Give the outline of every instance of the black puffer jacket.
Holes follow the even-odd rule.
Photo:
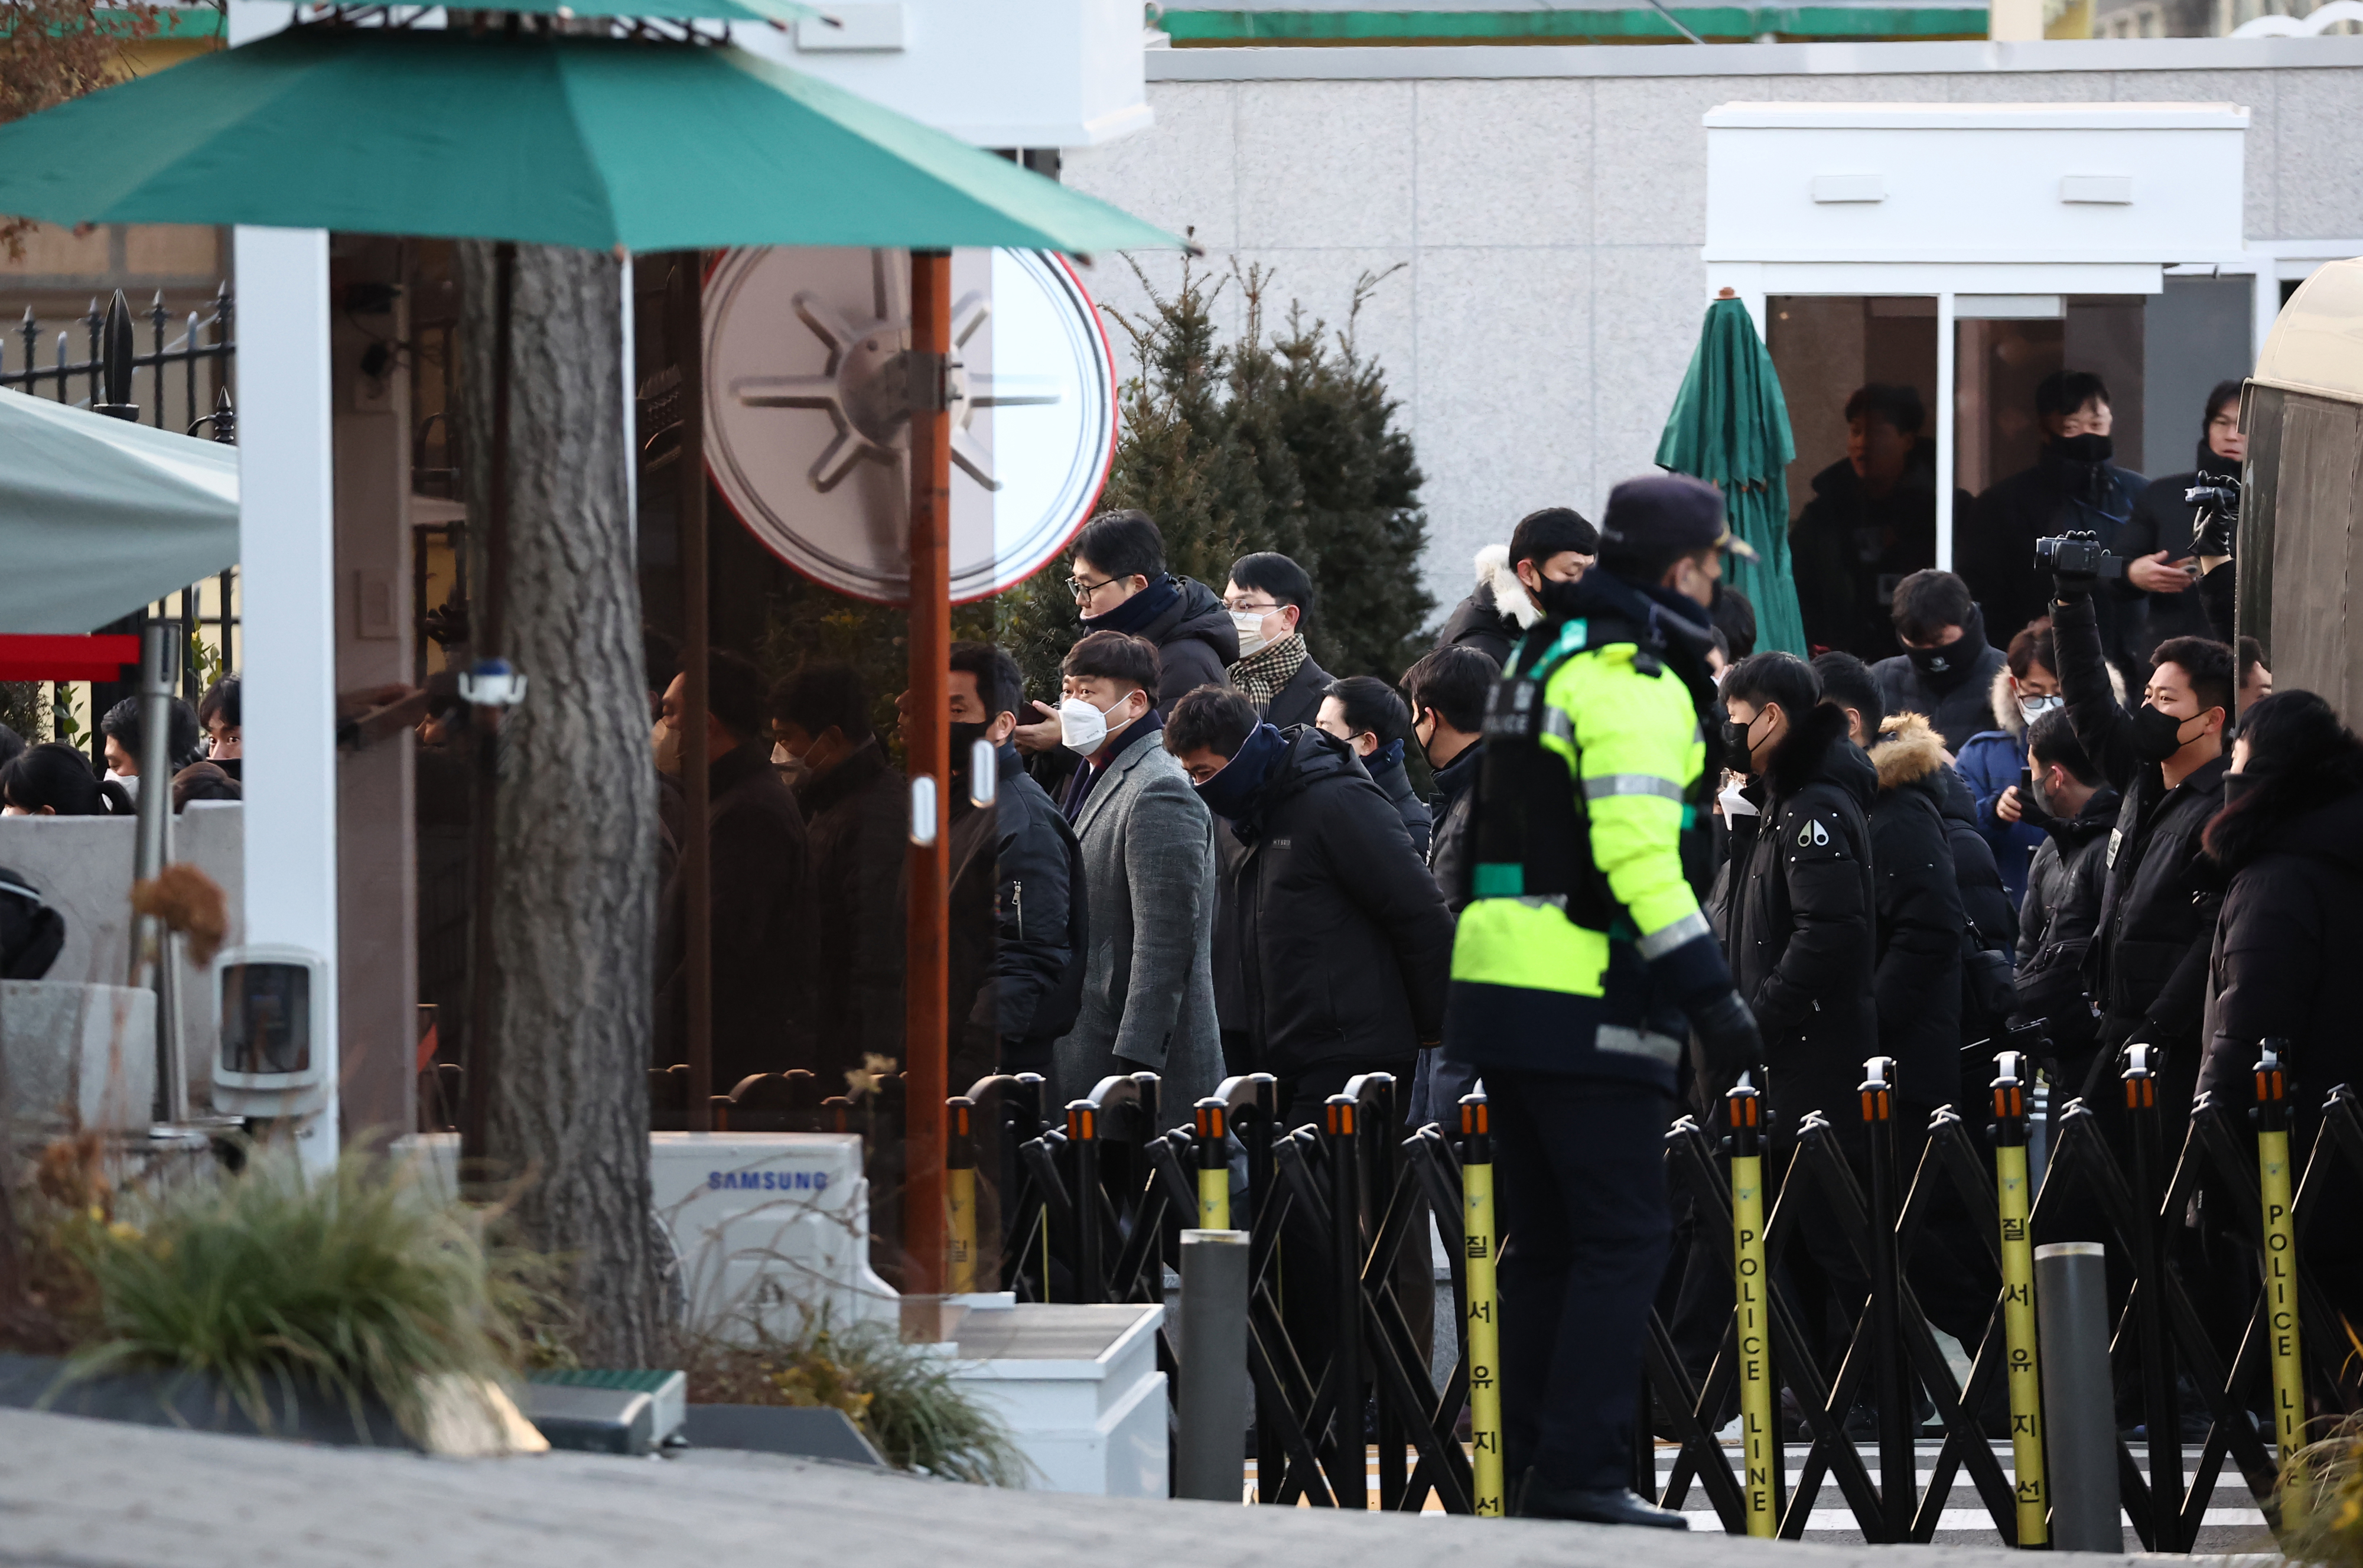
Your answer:
[[[1380,753],[1364,760],[1366,771],[1396,809],[1416,854],[1426,862],[1432,840],[1432,816],[1429,806],[1413,789],[1402,754],[1402,742],[1395,743],[1392,761],[1382,761]]]
[[[1871,667],[1885,713],[1915,713],[1926,717],[1948,751],[1958,754],[1968,740],[1991,724],[1991,693],[1995,673],[2005,666],[2005,654],[1987,641],[1983,617],[1974,606],[1963,638],[1954,644],[1921,652],[1925,670],[1908,652],[1882,660]]]
[[[1449,912],[1455,918],[1469,901],[1470,858],[1474,851],[1474,806],[1483,752],[1482,740],[1470,746],[1433,774],[1437,793],[1430,806],[1435,817],[1427,864]],[[1422,1051],[1413,1104],[1413,1127],[1437,1121],[1449,1128],[1458,1126],[1456,1107],[1460,1097],[1474,1090],[1479,1073],[1469,1063],[1447,1062],[1440,1048]]]
[[[1308,725],[1293,730],[1248,815],[1215,834],[1221,862],[1213,957],[1218,1014],[1226,1038],[1244,1037],[1248,1061],[1234,1071],[1266,1071],[1286,1077],[1325,1062],[1406,1058],[1440,1037],[1454,925],[1432,878],[1410,849],[1400,817],[1345,743]]]
[[[2056,643],[2069,719],[2085,751],[2124,797],[2109,847],[2102,903],[2084,968],[2088,991],[2102,1010],[2102,1040],[2112,1049],[2136,1038],[2167,1049],[2169,1086],[2179,1088],[2177,1109],[2186,1105],[2200,1051],[2208,963],[2222,893],[2221,872],[2201,853],[2201,832],[2222,804],[2227,759],[2218,756],[2168,790],[2158,764],[2139,762],[2131,749],[2132,718],[2117,703],[2105,676],[2093,604],[2089,595],[2062,596],[2053,612]]]
[[[2096,1020],[2085,991],[2082,973],[2091,937],[2099,917],[2106,868],[2106,848],[2120,811],[2119,792],[2103,784],[2076,817],[2047,822],[2046,838],[2032,860],[2027,890],[2021,906],[2015,979],[2019,1006],[2010,1021],[2016,1025],[2043,1019],[2054,1050],[2073,1054],[2087,1050],[2095,1037]]]
[[[905,783],[873,736],[824,774],[804,781],[797,794],[811,850],[814,908],[816,1069],[833,1088],[843,1070],[861,1065],[865,1053],[902,1058],[905,1028],[904,981],[908,935],[904,902],[909,805]]]
[[[1219,596],[1204,585],[1184,576],[1170,578],[1179,595],[1177,602],[1129,634],[1142,636],[1158,646],[1159,663],[1155,711],[1166,717],[1178,698],[1203,684],[1228,685],[1227,666],[1237,660],[1237,631]],[[1028,773],[1055,799],[1079,767],[1079,758],[1064,746],[1053,745],[1027,759]],[[1093,629],[1126,629],[1120,627],[1099,628],[1085,620],[1078,628],[1077,639]],[[1029,710],[1020,717],[1029,725],[1043,717]],[[1046,699],[1055,707],[1059,694],[1054,689]]]
[[[1079,847],[1071,828],[1054,802],[1025,772],[1015,748],[1004,745],[998,753],[998,784],[992,808],[975,807],[964,784],[955,783],[951,835],[950,1013],[953,1040],[952,1089],[957,1094],[992,1069],[1049,1073],[1052,1043],[1072,1027],[1080,1007],[1089,939]]]
[[[1887,496],[1869,496],[1850,460],[1842,458],[1812,478],[1813,494],[1790,531],[1794,578],[1807,641],[1814,647],[1843,650],[1869,662],[1891,656],[1898,649],[1889,613],[1894,588],[1905,574],[1936,565],[1934,466],[1912,465]]]
[[[2253,795],[2219,818],[2211,835],[2212,852],[2230,880],[2211,955],[2206,1051],[2198,1088],[2223,1091],[2226,1104],[2242,1109],[2253,1102],[2248,1075],[2264,1039],[2291,1041],[2291,1101],[2310,1112],[2334,1084],[2363,1083],[2363,1032],[2357,1029],[2353,969],[2363,946],[2363,793],[2344,780],[2259,779]]]
[[[1765,1044],[1771,1102],[1781,1135],[1793,1134],[1799,1115],[1825,1108],[1845,1125],[1866,1060],[1877,1052],[1878,1018],[1874,998],[1876,894],[1867,811],[1878,790],[1869,759],[1848,740],[1847,716],[1834,706],[1820,705],[1800,718],[1772,759],[1770,773],[1751,782],[1745,792],[1759,814],[1734,818],[1724,928],[1734,982],[1755,1013]]]
[[[1464,750],[1434,775],[1437,790],[1432,842],[1426,859],[1451,912],[1456,916],[1470,899],[1465,890],[1470,885],[1476,790],[1481,770],[1484,745],[1481,740]]]
[[[1880,743],[1869,752],[1880,786],[1869,812],[1875,887],[1876,995],[1880,1051],[1897,1059],[1902,1095],[1914,1107],[1931,1108],[1955,1100],[1961,1019],[1963,905],[1945,819],[1942,780],[1947,771],[1942,741],[1918,714],[1901,714],[1886,719]]]
[[[1156,707],[1164,717],[1180,696],[1203,684],[1227,684],[1226,667],[1238,658],[1237,631],[1219,596],[1210,588],[1187,577],[1174,577],[1181,600],[1139,632],[1159,648],[1160,668]]]

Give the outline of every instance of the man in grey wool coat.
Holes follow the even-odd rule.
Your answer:
[[[1154,708],[1159,665],[1154,644],[1119,632],[1100,630],[1079,640],[1062,662],[1061,743],[1082,759],[1060,802],[1077,833],[1087,889],[1090,942],[1080,1016],[1054,1050],[1054,1107],[1085,1095],[1102,1077],[1149,1070],[1160,1074],[1159,1121],[1170,1126],[1221,1079],[1221,1058],[1210,959],[1216,893],[1212,817],[1180,765],[1158,742],[1161,723]]]

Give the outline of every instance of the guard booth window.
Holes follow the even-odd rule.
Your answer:
[[[1897,651],[1884,610],[1897,581],[1911,571],[1935,563],[1935,443],[1937,364],[1936,303],[1933,297],[1773,295],[1765,300],[1767,339],[1787,403],[1797,454],[1787,471],[1794,570],[1808,642],[1816,649],[1841,648],[1871,661]]]
[[[1962,296],[1957,306],[1955,484],[1969,496],[1981,494],[1998,481],[2036,465],[2043,437],[2035,408],[2036,389],[2046,375],[2065,368],[2098,373],[2111,390],[2115,461],[2123,466],[2146,473],[2144,296]],[[2179,446],[2174,468],[2190,466]],[[2190,422],[2195,434],[2200,422],[2195,415]]]

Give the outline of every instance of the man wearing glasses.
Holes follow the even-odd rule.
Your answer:
[[[1104,514],[1086,524],[1075,538],[1066,587],[1074,599],[1082,623],[1078,637],[1108,629],[1143,638],[1158,648],[1160,673],[1154,704],[1161,718],[1182,695],[1204,684],[1226,684],[1225,667],[1240,656],[1238,633],[1224,604],[1207,585],[1166,572],[1161,534],[1144,511],[1126,509]],[[1048,784],[1067,773],[1056,706],[1037,698],[1020,712],[1031,717],[1015,731],[1015,745],[1031,760],[1033,775]]]

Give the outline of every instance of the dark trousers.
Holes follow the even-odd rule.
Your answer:
[[[1494,1146],[1498,1223],[1505,1239],[1499,1271],[1505,1467],[1514,1483],[1530,1467],[1549,1484],[1570,1488],[1620,1488],[1630,1484],[1647,1317],[1670,1249],[1671,1217],[1664,1167],[1663,1139],[1673,1111],[1671,1096],[1645,1084],[1494,1069],[1485,1073]]]

